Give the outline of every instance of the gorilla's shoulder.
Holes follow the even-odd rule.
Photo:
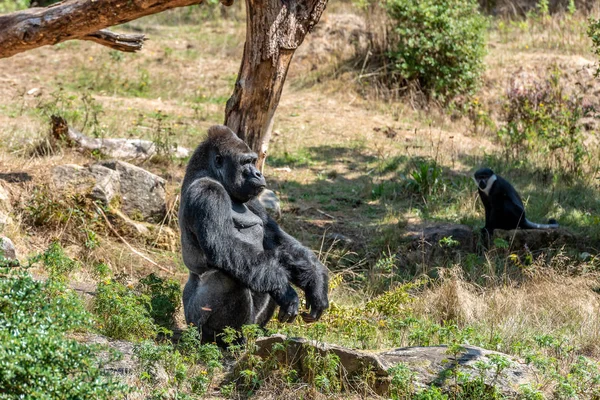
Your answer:
[[[221,183],[214,179],[209,177],[204,177],[193,180],[181,196],[192,202],[197,202],[203,199],[218,199],[222,201],[229,201],[228,193]]]

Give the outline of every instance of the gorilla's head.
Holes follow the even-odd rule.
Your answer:
[[[266,185],[264,177],[256,167],[257,155],[228,127],[221,125],[217,125],[209,128],[207,139],[198,146],[188,165],[188,175],[198,175],[189,173],[191,168],[202,175],[210,177],[220,182],[234,201],[247,202],[260,193]]]

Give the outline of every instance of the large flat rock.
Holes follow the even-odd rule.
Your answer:
[[[448,374],[453,368],[474,378],[481,376],[482,371],[477,365],[488,365],[493,367],[483,372],[486,385],[494,386],[506,396],[517,396],[519,385],[535,382],[534,372],[530,366],[519,360],[505,354],[473,346],[464,345],[458,354],[452,354],[447,346],[410,347],[375,353],[355,350],[302,338],[287,338],[282,335],[275,335],[257,340],[257,355],[264,357],[276,357],[278,362],[289,365],[301,374],[305,373],[303,360],[311,351],[323,355],[331,352],[339,357],[342,370],[348,379],[362,374],[368,369],[374,374],[375,380],[373,390],[378,394],[384,396],[388,394],[391,377],[387,370],[400,364],[407,366],[414,374],[414,383],[416,388],[435,386],[448,390],[452,382]],[[498,358],[508,361],[508,366],[498,375],[493,365]]]

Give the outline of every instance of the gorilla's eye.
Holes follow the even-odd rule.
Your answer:
[[[220,155],[216,155],[215,160],[215,164],[216,162],[217,167],[221,167],[223,164],[223,157]]]
[[[241,159],[241,165],[254,164],[256,163],[257,159],[258,158],[254,157],[250,156],[251,157],[245,157]]]

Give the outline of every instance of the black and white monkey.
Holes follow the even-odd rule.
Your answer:
[[[269,217],[256,197],[266,186],[265,179],[256,167],[257,155],[227,127],[218,125],[210,128],[207,139],[197,147],[188,164],[182,187],[179,214],[183,259],[189,271],[189,278],[184,288],[183,299],[186,322],[199,326],[204,341],[216,341],[222,346],[219,336],[227,326],[238,329],[247,324],[266,325],[279,305],[278,319],[282,322],[292,322],[298,314],[299,298],[291,283],[304,291],[309,312],[301,314],[306,322],[317,321],[328,306],[328,271],[319,261],[314,253],[282,230],[274,220]]]
[[[554,219],[550,219],[548,224],[540,224],[534,223],[528,220],[525,215],[524,205],[518,193],[515,189],[507,180],[496,174],[489,168],[481,168],[474,173],[474,180],[477,185],[479,196],[485,208],[485,224],[484,231],[486,231],[491,235],[495,229],[511,230],[519,228],[526,229],[541,229],[558,228],[558,224]]]

